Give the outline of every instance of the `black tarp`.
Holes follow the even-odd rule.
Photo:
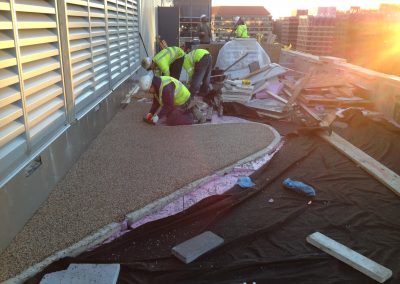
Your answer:
[[[283,147],[270,162],[252,175],[256,188],[246,190],[236,187],[224,195],[210,197],[179,214],[141,226],[111,243],[85,253],[76,258],[67,258],[50,265],[46,270],[28,282],[37,283],[45,273],[67,268],[69,263],[122,263],[119,283],[319,283],[376,283],[368,277],[307,243],[306,236],[318,231],[393,270],[393,277],[386,283],[400,283],[400,198],[322,140],[314,136],[287,135]],[[208,229],[224,238],[225,244],[216,250],[190,264],[184,264],[171,255],[170,251],[173,246],[198,234]],[[313,186],[318,193],[312,200],[282,188],[282,181],[288,177],[303,181]],[[387,162],[396,163],[397,156],[386,157]],[[395,134],[389,139],[397,139]]]

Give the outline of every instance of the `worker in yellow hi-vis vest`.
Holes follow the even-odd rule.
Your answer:
[[[186,54],[184,60],[183,67],[188,74],[189,84],[189,90],[192,96],[199,95],[203,97],[203,98],[208,95],[212,65],[212,58],[210,54],[207,50],[203,49],[196,49]]]
[[[195,106],[191,107],[189,105],[191,96],[189,91],[181,82],[174,78],[169,76],[161,76],[145,75],[140,78],[139,83],[140,86],[143,91],[153,93],[153,102],[149,113],[144,117],[144,121],[151,124],[157,124],[160,119],[166,118],[166,124],[171,126],[180,125],[189,125],[197,122],[201,123],[205,122],[205,119],[200,111]]]
[[[236,38],[248,38],[247,26],[244,22],[242,18],[238,16],[236,16],[234,20],[235,24],[235,32]]]
[[[142,67],[147,70],[151,70],[155,71],[155,75],[159,76],[163,75],[166,76],[170,76],[175,78],[179,80],[185,53],[182,49],[178,47],[172,46],[173,47],[168,47],[162,50],[158,53],[152,58],[148,57],[144,58],[141,63]]]

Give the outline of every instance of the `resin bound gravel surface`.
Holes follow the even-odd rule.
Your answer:
[[[275,134],[265,125],[250,123],[184,126],[173,127],[148,125],[142,122],[142,117],[148,112],[149,104],[135,103],[120,111],[93,142],[88,149],[51,193],[48,198],[4,252],[0,256],[0,282],[16,275],[32,265],[39,262],[58,251],[66,248],[110,223],[123,220],[126,213],[137,210],[158,199],[166,196],[191,182],[211,174],[267,147],[275,139]]]

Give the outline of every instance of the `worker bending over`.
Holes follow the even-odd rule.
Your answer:
[[[212,64],[212,58],[208,51],[204,49],[196,49],[186,54],[184,60],[183,67],[188,74],[189,86],[190,84],[189,90],[192,96],[199,95],[203,97],[207,96],[209,91],[210,78],[211,74]]]
[[[189,109],[190,93],[188,89],[178,80],[169,76],[159,76],[146,75],[140,78],[139,84],[142,90],[153,94],[153,102],[149,113],[145,116],[144,120],[149,123],[156,124],[158,120],[165,117],[167,125],[173,126],[178,125],[189,125],[194,123],[194,117],[193,113],[194,109]],[[199,117],[195,117],[200,121]]]
[[[238,16],[236,17],[235,18],[235,32],[236,38],[247,38],[249,37],[247,31],[247,27],[242,18]]]
[[[173,46],[174,47],[168,47],[163,49],[152,58],[148,57],[144,58],[141,63],[142,67],[147,70],[153,70],[157,76],[161,76],[161,75],[174,77],[179,80],[180,75],[182,67],[183,60],[185,53],[181,48]]]

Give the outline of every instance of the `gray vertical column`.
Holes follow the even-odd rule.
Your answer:
[[[69,26],[68,21],[67,8],[67,4],[65,0],[57,0],[57,16],[59,25],[58,26],[58,31],[60,36],[62,68],[63,79],[65,91],[66,108],[67,116],[67,121],[72,124],[75,120],[75,103],[73,87],[72,68],[70,56]]]
[[[17,64],[18,73],[20,88],[23,117],[25,128],[25,135],[27,143],[27,150],[29,155],[32,148],[30,134],[30,130],[27,111],[26,103],[26,99],[24,91],[24,81],[22,65],[21,60],[21,56],[18,31],[17,16],[15,6],[15,0],[10,0],[10,5],[13,29],[14,40],[15,44],[15,48]]]

